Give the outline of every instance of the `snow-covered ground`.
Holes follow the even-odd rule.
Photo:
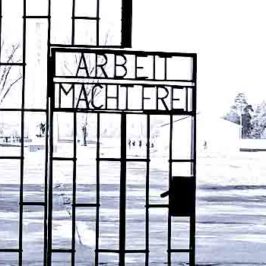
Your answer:
[[[219,265],[266,265],[266,206],[265,208],[266,182],[265,175],[266,167],[265,163],[266,153],[261,152],[253,153],[243,153],[239,152],[234,154],[201,154],[198,163],[198,167],[197,220],[197,262],[213,262]]]
[[[222,154],[205,151],[198,152],[197,181],[197,265],[266,265],[266,166],[265,161],[266,153],[260,152]],[[0,180],[0,248],[17,248],[18,242],[19,161],[0,160],[1,175]],[[100,248],[118,248],[119,186],[120,171],[118,162],[101,162],[101,169],[100,244]],[[128,162],[127,175],[127,240],[126,244],[128,249],[138,248],[145,249],[145,180],[146,176],[145,163]],[[70,248],[71,238],[71,200],[72,162],[59,162],[54,163],[54,203],[53,242],[54,248]],[[43,235],[43,207],[30,206],[24,208],[23,233],[23,256],[25,265],[42,265]],[[95,208],[78,208],[76,229],[77,265],[93,265],[95,238]],[[78,146],[77,195],[77,203],[95,203],[95,145],[91,144],[86,147]],[[25,158],[24,201],[43,201],[44,163],[44,151],[30,152],[26,148]],[[167,214],[165,209],[150,209],[150,259],[151,265],[165,265],[167,253]],[[166,157],[160,158],[154,150],[151,155],[150,192],[150,203],[166,203],[165,199],[160,199],[160,194],[167,190],[168,178],[168,163]],[[187,219],[181,218],[173,218],[173,248],[186,248],[188,243],[188,226]],[[0,253],[0,265],[17,265],[17,255]],[[127,254],[127,265],[144,265],[144,255],[138,254]],[[118,255],[104,254],[99,260],[110,265],[117,265]],[[69,265],[70,256],[57,254],[54,257],[54,265]],[[56,155],[71,155],[71,144],[67,144],[63,149],[58,143]],[[101,155],[107,157],[111,154],[118,157],[119,150],[108,149],[109,141],[101,151]],[[182,265],[188,257],[178,254],[173,257],[174,265]],[[16,147],[7,148],[6,153],[17,154]],[[131,157],[137,152],[143,155],[141,150],[131,148]]]

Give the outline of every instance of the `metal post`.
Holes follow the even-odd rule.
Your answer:
[[[22,254],[23,248],[23,212],[24,184],[24,135],[25,113],[25,81],[26,69],[25,65],[26,57],[26,0],[24,0],[23,3],[23,36],[22,40],[23,44],[23,52],[22,59],[23,63],[22,74],[22,93],[21,114],[21,151],[20,156],[21,154],[20,169],[20,198],[19,203],[20,201],[19,212],[19,261],[19,266],[23,266],[23,258]]]
[[[193,59],[193,79],[195,83],[195,85],[193,93],[192,104],[193,108],[192,123],[192,148],[191,153],[193,161],[194,161],[192,175],[194,180],[193,185],[194,185],[193,190],[193,194],[194,198],[193,203],[193,213],[191,217],[190,218],[190,244],[189,242],[190,247],[189,260],[190,266],[195,266],[195,251],[196,245],[195,245],[196,223],[196,173],[197,175],[196,168],[197,163],[196,152],[196,127],[197,99],[197,89],[196,85],[197,79],[197,55],[195,55]]]
[[[126,138],[126,114],[122,113],[121,116],[121,156],[120,177],[120,208],[119,229],[119,265],[121,266],[125,265],[125,248],[126,242],[125,244],[126,234],[126,149],[127,145]]]
[[[122,21],[121,40],[121,46],[125,48],[131,48],[132,46],[132,0],[122,0]]]

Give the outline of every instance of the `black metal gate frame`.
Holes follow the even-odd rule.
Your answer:
[[[49,64],[50,50],[52,46],[51,41],[51,4],[52,0],[47,0],[47,15],[27,15],[27,0],[22,0],[23,5],[22,16],[22,58],[21,62],[2,62],[2,49],[0,49],[0,67],[19,67],[22,69],[21,106],[13,108],[0,108],[0,112],[12,113],[13,112],[19,112],[21,121],[20,130],[21,147],[19,156],[0,155],[0,160],[6,160],[19,161],[20,165],[19,170],[20,179],[19,188],[19,215],[18,224],[19,222],[18,244],[18,248],[0,248],[0,253],[5,254],[18,254],[18,265],[23,266],[23,222],[24,206],[39,206],[43,207],[44,213],[44,217],[43,221],[44,225],[44,229],[43,233],[44,241],[43,264],[48,266],[47,257],[47,246],[49,246],[48,229],[48,176],[49,146],[50,138],[47,130],[46,129],[45,144],[45,166],[44,197],[44,201],[40,202],[36,202],[24,201],[24,173],[25,167],[24,163],[25,155],[24,138],[25,134],[25,114],[36,113],[41,113],[45,114],[47,128],[49,128],[49,119],[50,119],[48,90],[49,86],[49,79],[47,82],[47,87],[46,108],[26,108],[25,102],[26,78],[26,52],[27,36],[26,38],[27,21],[37,19],[47,21],[47,64]],[[132,0],[122,0],[122,15],[121,44],[115,46],[120,47],[131,47],[132,35],[131,36],[132,16]],[[100,0],[96,0],[96,17],[81,17],[76,15],[76,0],[72,0],[72,17],[71,40],[71,45],[75,45],[75,21],[80,20],[91,20],[96,21],[96,46],[99,46],[100,42]],[[0,0],[0,46],[2,43],[2,31],[3,5],[2,0]],[[61,46],[61,44],[56,44],[57,46]]]
[[[5,253],[18,254],[18,265],[23,266],[23,222],[24,206],[39,206],[44,208],[44,217],[43,221],[44,225],[43,235],[44,233],[44,239],[47,239],[47,219],[48,215],[47,208],[48,193],[47,195],[48,183],[47,173],[48,167],[48,132],[45,137],[45,164],[44,201],[40,202],[24,201],[24,171],[25,167],[24,163],[25,155],[25,143],[24,139],[25,135],[25,114],[30,113],[42,113],[46,115],[46,123],[49,119],[48,102],[48,96],[46,100],[46,108],[25,108],[25,94],[26,86],[25,82],[26,70],[26,28],[27,20],[34,19],[48,19],[48,30],[47,47],[50,48],[50,26],[51,0],[48,0],[48,16],[31,16],[27,15],[27,0],[23,0],[22,35],[22,58],[21,62],[2,62],[2,49],[0,49],[0,67],[20,67],[22,71],[21,100],[21,106],[14,108],[0,108],[0,112],[10,113],[15,112],[20,112],[20,156],[4,156],[0,155],[0,160],[7,160],[18,161],[20,162],[19,173],[20,178],[19,187],[19,217],[18,222],[19,226],[18,231],[18,248],[1,248],[0,253],[5,254]],[[2,0],[0,2],[0,44],[2,44],[2,19],[3,15],[2,10],[3,5]],[[43,244],[44,250],[44,255],[43,259],[44,265],[46,265],[47,243],[45,240]],[[47,49],[47,59],[49,56],[49,49]]]
[[[193,61],[193,73],[191,83],[193,84],[192,111],[182,111],[178,110],[162,111],[143,110],[142,112],[136,111],[98,110],[94,110],[71,108],[55,108],[55,83],[53,79],[55,76],[56,52],[87,52],[90,50],[102,50],[102,52],[111,53],[118,50],[113,48],[85,47],[60,47],[52,47],[49,63],[49,79],[50,115],[49,122],[50,128],[49,132],[50,138],[49,166],[48,221],[48,232],[47,263],[51,266],[53,253],[66,253],[71,254],[71,265],[75,266],[75,246],[76,208],[89,207],[96,209],[96,228],[95,265],[99,265],[99,253],[114,253],[119,254],[119,265],[125,265],[125,253],[145,254],[145,265],[149,265],[149,208],[164,208],[169,209],[169,204],[149,204],[149,197],[150,152],[150,118],[154,115],[168,115],[170,128],[169,143],[169,188],[173,177],[172,174],[172,164],[176,162],[191,162],[191,177],[193,180],[193,187],[194,201],[192,214],[190,217],[190,224],[189,249],[175,249],[171,248],[171,242],[172,234],[171,223],[172,219],[170,213],[168,215],[168,250],[167,263],[171,266],[171,253],[189,253],[189,265],[195,266],[195,206],[196,184],[196,84],[197,62],[196,54],[172,53],[166,53],[170,56],[175,55],[191,57]],[[77,144],[77,113],[85,113],[97,113],[97,115],[96,174],[96,202],[79,204],[76,203],[76,184],[77,156],[76,152]],[[116,161],[121,163],[120,174],[120,188],[119,249],[99,249],[99,223],[100,201],[100,161]],[[135,249],[125,249],[126,231],[125,233],[126,223],[126,167],[128,161],[142,162],[146,163],[146,217],[145,250]],[[53,161],[64,161],[69,160],[73,162],[72,215],[72,242],[71,249],[53,249],[52,244],[52,219],[53,210],[52,206],[53,198]],[[120,158],[100,158],[100,116],[105,113],[121,116],[121,149]],[[73,143],[74,152],[72,158],[58,157],[54,157],[53,152],[53,116],[58,112],[73,113],[74,138]],[[138,114],[146,116],[147,130],[147,140],[146,158],[127,158],[127,129],[126,131],[127,117],[129,114]],[[189,115],[192,119],[191,135],[192,139],[191,154],[191,159],[174,159],[172,150],[173,146],[173,117],[177,115]],[[155,52],[154,55],[163,55],[163,52]],[[130,53],[139,53],[135,51],[126,50]],[[186,103],[188,106],[188,97]],[[142,54],[146,52],[138,52]],[[121,52],[126,51],[122,49]]]
[[[20,162],[19,215],[19,223],[18,248],[4,248],[0,249],[0,253],[14,253],[18,254],[18,265],[23,266],[23,214],[24,206],[42,206],[44,210],[44,241],[43,245],[44,249],[43,265],[51,265],[51,256],[53,252],[66,252],[72,254],[72,265],[75,265],[75,211],[78,206],[75,202],[76,196],[76,185],[75,181],[76,175],[76,138],[74,142],[75,152],[73,158],[73,206],[72,248],[69,250],[53,250],[52,247],[52,180],[52,166],[51,162],[61,158],[53,158],[53,137],[51,133],[53,130],[53,125],[52,120],[54,111],[51,107],[53,103],[53,99],[48,94],[46,101],[46,109],[34,108],[30,109],[25,107],[25,83],[26,61],[26,28],[27,20],[34,19],[42,19],[48,21],[47,42],[47,54],[49,75],[51,75],[51,61],[50,54],[52,46],[51,41],[51,0],[48,0],[48,11],[47,16],[36,15],[32,16],[27,15],[26,8],[26,4],[27,0],[23,0],[22,62],[14,63],[0,62],[0,66],[12,66],[21,67],[22,71],[22,100],[20,108],[8,108],[0,109],[0,112],[20,112],[21,122],[21,147],[19,156],[4,156],[0,155],[0,160],[16,160]],[[25,114],[35,112],[46,114],[46,125],[48,126],[50,134],[46,130],[45,143],[46,147],[45,152],[45,176],[44,191],[45,193],[43,202],[36,202],[24,201],[24,142]],[[96,219],[96,249],[95,264],[98,265],[98,256],[99,252],[115,252],[120,254],[120,261],[123,266],[125,252],[138,252],[145,253],[147,266],[149,259],[149,240],[148,235],[149,227],[149,223],[146,223],[146,246],[145,250],[139,251],[127,251],[124,247],[124,237],[120,242],[120,247],[118,251],[106,250],[99,250],[99,210],[100,190],[99,186],[100,170],[100,159],[99,146],[100,118],[101,112],[95,111],[97,114],[97,152],[96,156],[97,160],[97,195],[96,204],[88,205],[90,207],[95,207],[97,212]],[[116,47],[131,47],[132,0],[122,0],[122,32],[121,45]],[[171,263],[171,252],[189,252],[190,258],[190,265],[195,265],[195,205],[194,212],[190,219],[190,246],[189,250],[177,250],[171,249],[171,216],[168,217],[168,262]],[[193,123],[192,134],[193,138],[192,157],[190,161],[192,165],[192,175],[194,179],[194,190],[196,193],[196,87],[195,85],[193,100],[193,110],[190,114],[193,119]],[[96,46],[100,48],[99,41],[99,27],[100,11],[99,13],[100,0],[97,0],[97,14],[95,18],[79,17],[75,15],[75,0],[73,0],[72,17],[72,26],[71,45],[75,47],[75,20],[92,19],[97,21],[96,38]],[[167,205],[153,206],[149,205],[149,164],[150,152],[148,148],[146,154],[146,158],[142,161],[146,163],[147,172],[146,181],[146,221],[148,220],[149,214],[148,210],[153,207],[168,208]],[[169,114],[170,124],[170,136],[169,140],[170,144],[169,161],[169,185],[170,185],[172,169],[172,162],[185,161],[172,159],[172,140],[173,114]],[[126,123],[126,112],[120,114],[121,116],[121,127],[122,133],[121,144],[125,143],[126,135],[125,125]],[[126,167],[127,161],[132,160],[125,157],[126,150],[121,148],[121,158],[111,158],[121,162],[123,172]],[[2,39],[2,1],[0,1],[0,44]],[[196,80],[197,64],[195,55],[193,67],[193,78],[196,85]],[[48,81],[48,93],[53,86],[52,80],[49,76]],[[149,145],[150,139],[150,127],[147,126],[147,142]],[[121,224],[120,231],[121,236],[124,235],[125,225]],[[74,128],[76,128],[77,118],[77,113],[75,110],[74,115]],[[150,124],[150,118],[152,114],[147,113],[147,125]],[[122,199],[120,208],[123,209],[124,202]],[[120,195],[125,199],[125,192]],[[62,47],[62,44],[56,44],[57,47]],[[126,184],[122,183],[121,190]]]

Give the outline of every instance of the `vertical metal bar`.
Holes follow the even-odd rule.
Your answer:
[[[120,176],[120,210],[119,231],[119,264],[120,266],[124,266],[125,264],[125,256],[126,236],[126,168],[127,168],[126,164],[127,144],[126,140],[127,136],[126,131],[126,114],[122,112],[121,117],[121,155]]]
[[[121,46],[124,47],[131,48],[132,44],[132,0],[122,0],[122,19],[121,42]]]
[[[167,59],[169,58],[165,57],[164,60],[164,80],[167,80],[167,72],[168,74],[167,66],[168,68]]]
[[[56,53],[52,54],[52,59],[49,59],[48,78],[48,95],[50,96],[49,107],[49,161],[49,165],[48,186],[48,210],[47,215],[48,213],[47,235],[47,264],[48,266],[52,265],[52,221],[53,217],[52,213],[53,207],[53,151],[54,153],[53,146],[54,142],[53,140],[54,134],[53,136],[54,120],[54,110],[53,112],[54,104],[54,94],[53,87],[52,78],[54,74],[55,66],[55,54]]]
[[[197,101],[197,88],[196,84],[197,78],[197,56],[195,55],[193,59],[193,79],[195,83],[195,86],[193,91],[192,104],[193,115],[192,118],[192,151],[191,149],[193,159],[194,159],[193,171],[192,173],[194,181],[193,184],[194,185],[193,190],[193,194],[194,198],[193,203],[193,212],[191,217],[190,218],[190,244],[189,242],[190,248],[190,255],[189,259],[190,263],[190,266],[195,266],[195,245],[196,223],[196,127],[197,127],[196,123]]]
[[[95,252],[95,265],[97,266],[99,262],[99,256],[98,252],[99,248],[99,218],[100,194],[100,150],[100,113],[97,113],[97,128],[96,155],[96,205],[97,203],[96,212],[96,233]]]
[[[97,0],[97,5],[96,9],[97,7],[96,14],[97,19],[96,22],[96,46],[99,46],[100,30],[100,0]]]
[[[75,110],[73,116],[73,120],[74,118],[73,124],[74,128],[73,137],[73,159],[74,157],[73,166],[73,178],[72,197],[72,246],[71,261],[71,265],[74,266],[75,266],[75,252],[76,244],[75,240],[76,230],[76,177],[77,157],[77,113]]]
[[[188,87],[185,87],[185,95],[186,93],[185,100],[185,111],[187,111],[188,113],[189,109],[189,107],[188,109],[189,105],[189,101],[188,103],[189,99]]]
[[[51,18],[50,19],[51,13],[51,0],[48,0],[48,19],[47,40],[47,81],[46,102],[46,124],[45,145],[45,167],[44,194],[45,192],[44,199],[45,204],[44,215],[44,254],[43,262],[44,260],[44,265],[47,265],[47,255],[48,247],[47,243],[48,233],[48,223],[47,225],[48,217],[48,180],[49,172],[48,174],[49,164],[49,134],[48,132],[50,124],[49,121],[49,88],[50,82],[49,78],[50,78],[49,72],[50,64],[50,50]]]
[[[24,111],[25,105],[25,75],[26,71],[25,67],[26,53],[26,0],[23,0],[23,32],[22,43],[23,41],[22,48],[23,49],[22,56],[23,65],[22,70],[22,93],[21,114],[21,146],[20,173],[20,197],[19,218],[19,266],[22,266],[23,262],[22,249],[23,251],[23,201],[24,179],[24,133],[25,115]]]
[[[147,114],[147,118],[146,125],[147,126],[146,130],[147,136],[146,135],[147,140],[146,145],[147,143],[146,150],[146,160],[147,158],[146,165],[146,211],[145,224],[146,228],[145,229],[145,244],[146,248],[145,259],[145,265],[148,266],[149,264],[149,190],[150,166],[150,116],[151,115]]]
[[[2,52],[2,0],[0,0],[0,62],[2,62],[2,56],[1,58]]]
[[[49,120],[50,124],[49,129],[50,142],[49,149],[50,154],[49,157],[49,174],[48,179],[49,177],[48,186],[48,214],[47,243],[47,264],[48,266],[52,265],[52,219],[53,199],[53,115],[52,104],[53,100],[51,98],[50,100],[50,109]]]
[[[172,147],[173,129],[173,116],[171,113],[170,116],[169,131],[169,190],[170,188],[172,177],[172,156],[173,158],[172,151]],[[171,240],[172,230],[171,217],[169,209],[168,210],[168,256],[168,265],[171,265]],[[168,204],[170,204],[170,197],[168,197]]]
[[[72,5],[72,31],[71,40],[71,44],[74,45],[75,43],[75,8],[76,2],[77,1],[73,0]]]

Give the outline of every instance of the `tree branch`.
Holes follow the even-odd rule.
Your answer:
[[[4,95],[1,97],[0,104],[1,105],[3,101],[11,89],[18,81],[22,79],[22,75],[19,77],[12,83],[10,85],[7,89]]]

